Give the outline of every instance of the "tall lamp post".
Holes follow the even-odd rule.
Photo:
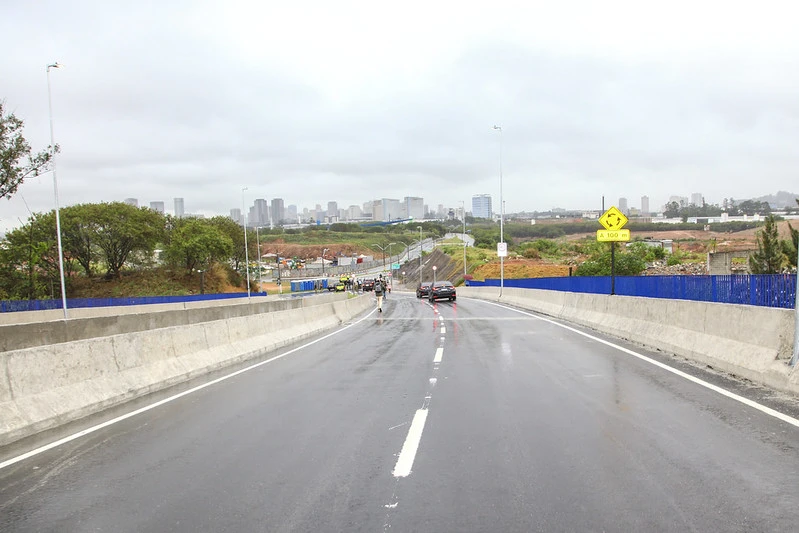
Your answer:
[[[433,283],[435,286],[436,280],[436,276],[437,266],[434,265],[432,268],[433,274]]]
[[[385,256],[386,249],[390,249],[390,246],[398,244],[395,241],[384,246],[382,246],[379,244],[375,244],[373,245],[377,247],[382,251],[383,259],[383,271],[387,270],[386,269],[386,254]]]
[[[326,252],[330,249],[323,249],[322,258],[321,256],[322,264],[322,276],[324,277],[325,256]]]
[[[421,286],[423,278],[422,277],[422,253],[423,249],[422,232],[422,228],[420,225],[418,228],[420,234],[419,245],[420,243],[419,260],[419,280],[420,286]]]
[[[466,239],[465,220],[465,201],[461,201],[462,205],[463,236],[463,251],[464,273],[464,283],[467,273],[467,266],[466,249],[467,243]]]
[[[250,301],[251,295],[250,286],[249,263],[248,249],[247,232],[247,218],[245,214],[245,204],[244,193],[249,189],[246,187],[242,187],[242,212],[244,220],[243,220],[245,247],[245,265],[246,277],[247,291],[248,301]]]
[[[53,176],[53,180],[55,204],[55,212],[57,236],[57,245],[59,257],[59,267],[62,303],[64,319],[68,319],[68,311],[66,297],[64,266],[63,251],[61,235],[60,216],[59,199],[56,168],[56,152],[54,138],[53,118],[50,77],[50,72],[51,68],[61,68],[61,64],[57,62],[46,66],[47,77],[49,118],[51,148],[51,160]]]
[[[258,292],[262,292],[262,263],[261,265],[262,254],[260,246],[259,233],[261,226],[256,226],[256,235],[258,258],[258,270],[259,268],[258,277],[258,281],[259,283],[258,288]]]
[[[504,243],[504,212],[503,191],[502,168],[502,149],[503,139],[501,126],[494,125],[492,129],[500,131],[500,152],[499,163],[500,185],[500,243]],[[500,255],[501,269],[500,297],[502,295],[504,284],[504,255]]]

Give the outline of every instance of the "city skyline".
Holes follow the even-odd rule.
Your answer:
[[[335,200],[329,200],[310,207],[293,204],[285,205],[284,198],[254,198],[251,205],[247,205],[247,222],[250,227],[276,225],[282,221],[288,223],[311,220],[324,222],[337,221],[357,221],[370,219],[378,203],[378,220],[387,221],[389,216],[393,220],[407,217],[408,202],[412,202],[412,218],[419,219],[429,214],[444,218],[451,210],[460,216],[462,209],[459,204],[463,201],[472,208],[465,213],[475,217],[475,204],[482,214],[487,207],[495,218],[499,214],[493,207],[493,196],[489,194],[473,194],[469,200],[459,200],[452,204],[427,204],[422,197],[405,197],[401,200],[384,198],[376,200],[368,200],[360,204],[352,204],[346,207]],[[642,215],[661,213],[668,203],[675,201],[683,205],[694,205],[701,206],[701,202],[723,206],[723,200],[718,202],[707,202],[702,192],[693,192],[688,195],[670,195],[666,201],[655,209],[651,208],[650,198],[646,195],[640,196],[640,204],[630,203],[627,197],[619,197],[615,203],[605,198],[605,209],[613,205],[627,214]],[[506,214],[541,212],[588,212],[597,213],[602,211],[602,205],[592,208],[567,208],[558,206],[545,210],[520,210]],[[241,223],[241,208],[235,207],[223,212],[197,213],[184,213],[183,216],[226,216]],[[149,201],[150,208],[163,213],[164,201]],[[389,201],[399,216],[394,216],[382,207]],[[121,201],[134,205],[139,206],[139,198],[129,197]],[[283,215],[274,216],[273,205],[282,205]],[[174,198],[175,205],[183,206],[184,198]],[[737,203],[746,199],[736,199]]]

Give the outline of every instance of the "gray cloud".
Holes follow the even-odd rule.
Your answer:
[[[67,67],[52,73],[56,139],[63,147],[58,166],[63,204],[137,197],[141,203],[184,196],[188,210],[222,214],[241,205],[241,186],[249,186],[247,199],[280,197],[303,208],[335,200],[344,206],[379,197],[423,196],[428,204],[456,205],[478,193],[492,193],[498,205],[499,135],[491,126],[502,124],[504,188],[509,211],[561,208],[596,208],[602,195],[613,201],[625,195],[634,206],[645,193],[655,206],[674,194],[701,192],[713,203],[729,196],[741,198],[792,188],[799,156],[793,148],[799,138],[797,54],[774,54],[768,43],[741,57],[738,44],[691,49],[675,35],[673,55],[664,42],[648,51],[640,42],[630,42],[632,53],[595,43],[574,33],[574,44],[565,47],[562,39],[540,39],[535,32],[475,33],[452,22],[453,42],[446,53],[395,52],[375,62],[374,55],[330,56],[343,35],[300,27],[284,42],[237,48],[226,43],[245,36],[257,44],[259,35],[226,34],[225,25],[214,26],[193,3],[145,3],[123,9],[110,5],[44,3],[0,7],[16,24],[7,35],[17,53],[0,58],[1,94],[8,106],[26,120],[28,137],[36,147],[49,143],[44,65],[57,59]],[[21,187],[20,197],[0,204],[0,228],[16,224],[16,218],[27,216],[21,196],[37,211],[52,208],[52,183],[44,176]],[[331,65],[312,63],[314,54],[330,59]],[[388,44],[363,40],[365,49]]]

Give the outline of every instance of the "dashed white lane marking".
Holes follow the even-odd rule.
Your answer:
[[[428,409],[418,409],[415,414],[393,472],[394,477],[406,477],[410,474],[422,435],[428,413]]]
[[[373,310],[360,319],[337,330],[283,353],[233,372],[164,399],[101,423],[37,448],[28,452],[0,463],[0,470],[24,460],[114,424],[178,399],[236,376],[280,359],[338,334],[370,318],[377,311]]]
[[[442,335],[446,333],[446,328],[442,326],[440,330],[440,332]]]
[[[491,302],[485,300],[485,303],[513,311],[547,322],[628,354],[711,390],[794,426],[799,428],[799,419],[797,419],[715,385],[677,369],[621,346],[558,322],[520,310]]]
[[[438,347],[435,354],[433,362],[436,363],[441,363],[443,356],[443,347]]]

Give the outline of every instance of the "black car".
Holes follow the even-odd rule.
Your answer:
[[[429,293],[429,301],[432,302],[439,299],[448,299],[451,301],[456,301],[456,290],[450,281],[437,281],[431,286]]]
[[[429,296],[430,288],[432,284],[431,282],[423,282],[416,288],[416,297],[421,298],[425,296]]]
[[[374,291],[375,281],[374,279],[365,279],[362,283],[362,289],[364,292],[369,291]]]

